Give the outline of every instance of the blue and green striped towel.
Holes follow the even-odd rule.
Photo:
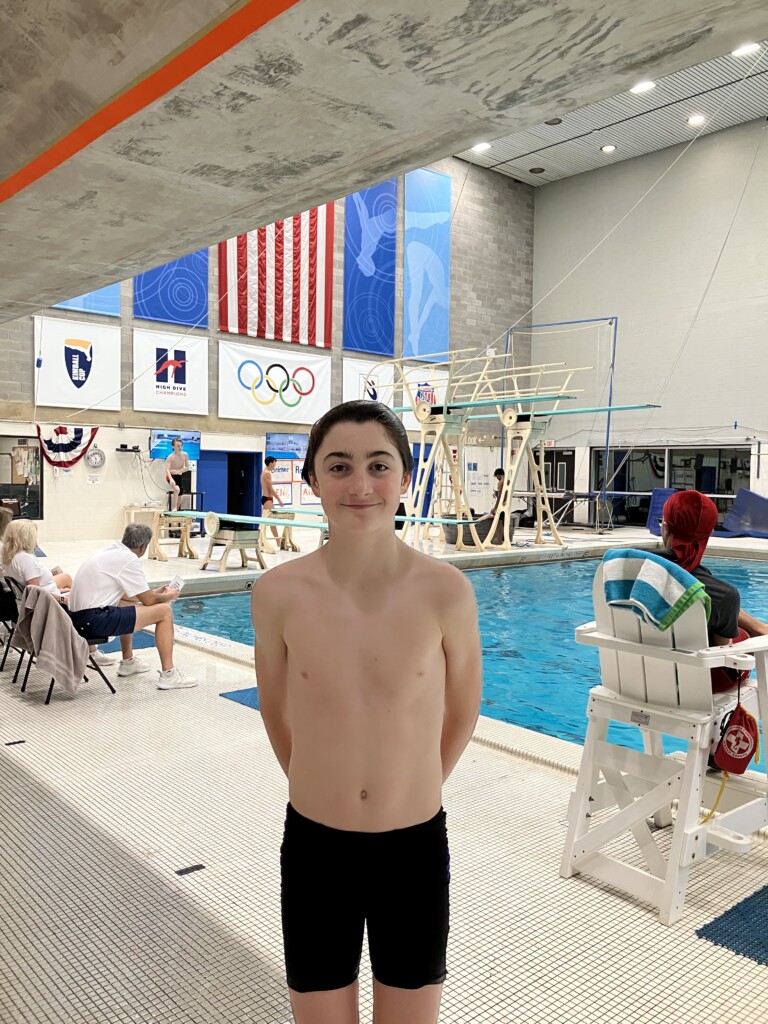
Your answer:
[[[694,602],[703,601],[708,619],[712,602],[703,584],[687,571],[668,559],[646,551],[628,548],[607,551],[603,559],[603,580],[605,599],[608,605],[630,608],[647,623],[663,631],[669,628]]]

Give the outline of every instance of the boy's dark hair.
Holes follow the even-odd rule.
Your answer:
[[[386,406],[381,403],[365,400],[355,400],[342,403],[332,408],[313,425],[310,434],[301,477],[307,484],[311,484],[310,477],[314,472],[314,465],[317,452],[327,434],[332,427],[343,422],[363,423],[368,422],[378,422],[383,426],[390,440],[397,449],[403,463],[405,472],[412,472],[414,463],[406,431],[400,419]]]
[[[265,466],[269,467],[268,466],[274,463],[276,463],[276,458],[272,456],[268,456],[265,460]]]
[[[500,467],[495,470],[493,475],[495,476],[493,477],[505,476],[505,472],[504,468]]]

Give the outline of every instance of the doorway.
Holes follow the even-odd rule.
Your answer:
[[[197,465],[197,489],[206,493],[205,504],[206,510],[234,515],[259,516],[261,507],[261,490],[260,481],[263,458],[262,453],[214,451],[203,450]]]
[[[572,494],[567,498],[560,496],[565,492],[573,492],[575,472],[575,454],[573,450],[547,449],[544,453],[544,472],[547,489],[550,495],[550,503],[553,513],[560,523],[574,523],[574,503]]]

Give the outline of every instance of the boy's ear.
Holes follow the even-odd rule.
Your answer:
[[[410,485],[412,477],[412,471],[404,473],[403,480],[401,490],[403,494]]]
[[[319,486],[316,476],[310,473],[309,478],[310,486],[313,492],[316,497],[321,497]]]

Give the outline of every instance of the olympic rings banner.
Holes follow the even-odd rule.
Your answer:
[[[219,340],[219,417],[281,423],[312,424],[331,407],[331,355],[315,354],[304,346],[289,350],[259,347]]]

